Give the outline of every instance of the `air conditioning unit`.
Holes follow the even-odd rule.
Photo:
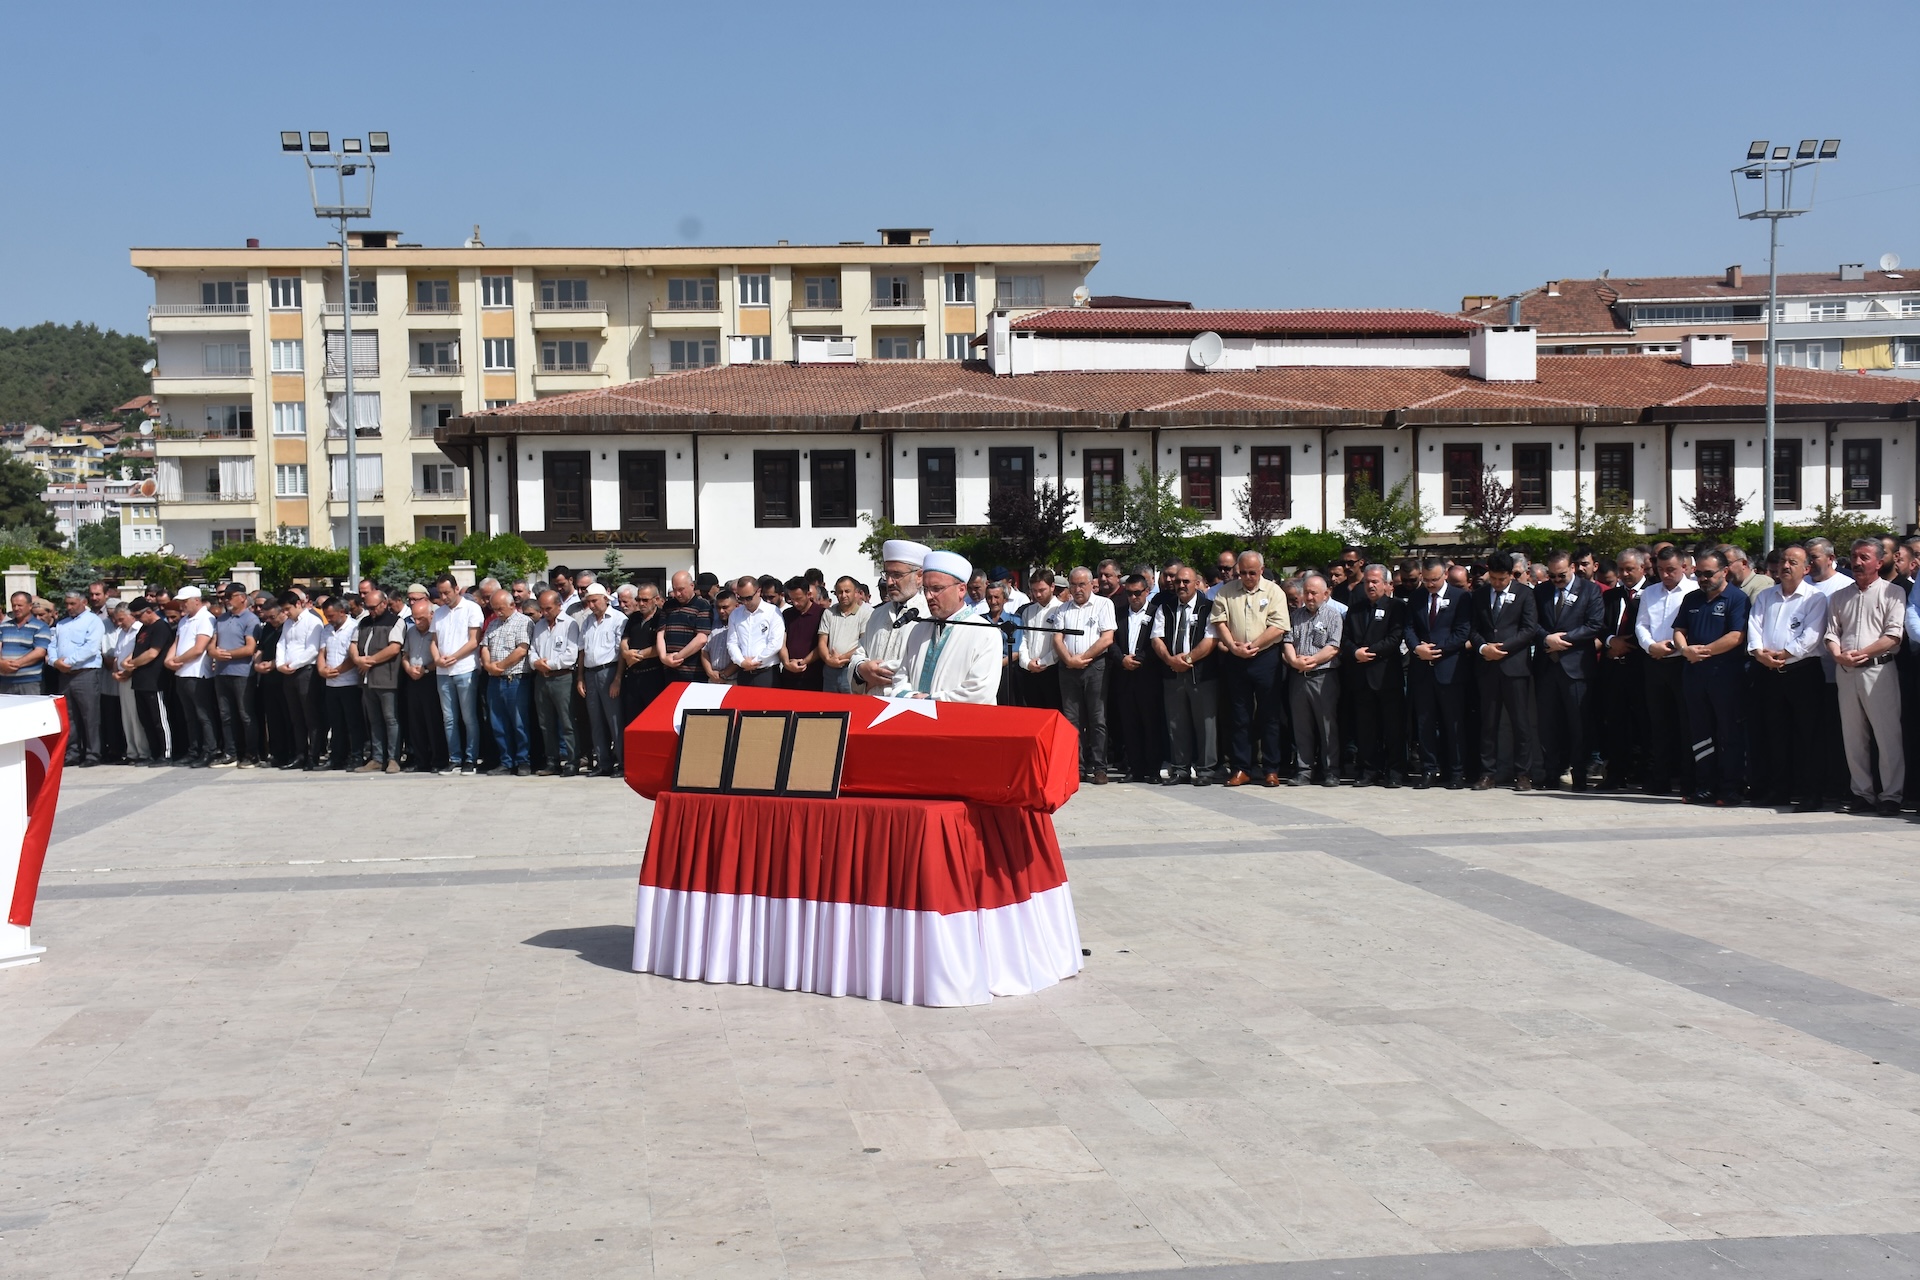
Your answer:
[[[810,334],[795,334],[794,339],[795,362],[799,364],[820,363],[855,364],[855,338],[844,335]]]

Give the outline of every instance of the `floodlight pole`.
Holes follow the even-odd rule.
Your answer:
[[[376,166],[370,155],[361,151],[359,139],[342,139],[342,150],[323,149],[324,159],[316,160],[312,148],[302,154],[309,172],[310,190],[315,216],[338,223],[342,273],[342,320],[344,379],[344,422],[347,469],[349,579],[357,591],[361,575],[361,551],[358,539],[359,498],[352,334],[353,307],[348,226],[351,218],[370,218]],[[364,203],[351,205],[347,202],[346,179],[364,169],[366,185]],[[324,203],[318,189],[319,171],[331,170],[337,188],[334,203]],[[385,134],[368,136],[380,144],[373,149],[385,151]],[[331,479],[328,475],[329,501],[331,496]]]
[[[1764,142],[1754,142],[1748,162],[1732,170],[1737,210],[1740,206],[1740,179],[1759,180],[1763,183],[1763,199],[1758,209],[1738,212],[1742,220],[1766,219],[1769,223],[1769,284],[1763,349],[1765,362],[1762,558],[1774,547],[1776,508],[1775,478],[1776,474],[1777,348],[1777,254],[1779,221],[1810,211],[1817,188],[1818,166],[1837,157],[1838,140],[1822,141],[1811,147],[1811,140],[1800,144],[1798,155],[1791,154],[1788,147],[1771,148]],[[1795,176],[1803,169],[1812,169],[1804,203],[1796,206],[1793,187]]]

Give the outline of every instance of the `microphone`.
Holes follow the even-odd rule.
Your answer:
[[[907,608],[896,613],[889,626],[889,630],[897,630],[902,627],[924,619],[917,608]]]

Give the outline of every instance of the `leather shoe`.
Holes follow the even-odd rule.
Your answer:
[[[1383,785],[1387,789],[1398,789],[1404,784],[1401,775],[1393,772],[1389,772]]]
[[[1515,779],[1514,788],[1515,792],[1528,792],[1533,791],[1535,787],[1529,775],[1521,774]]]
[[[1413,784],[1414,789],[1426,790],[1432,788],[1437,780],[1437,774],[1423,773]]]
[[[1473,784],[1472,790],[1481,791],[1494,789],[1495,783],[1491,775],[1485,775]]]
[[[1226,780],[1224,785],[1231,787],[1244,786],[1253,780],[1244,770],[1237,770]]]
[[[1109,774],[1105,768],[1095,770],[1090,781],[1095,785],[1106,785],[1110,782]]]
[[[1263,779],[1263,785],[1270,788],[1276,788],[1282,785],[1282,781],[1277,772],[1271,772],[1266,773]]]

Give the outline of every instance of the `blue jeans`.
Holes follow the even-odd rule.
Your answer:
[[[477,692],[474,686],[475,672],[452,675],[442,671],[438,678],[438,693],[447,740],[449,766],[455,768],[472,768],[478,758],[480,725]],[[464,724],[464,749],[461,730]]]
[[[527,766],[529,762],[529,745],[527,723],[531,700],[530,678],[523,676],[489,678],[487,682],[487,699],[492,732],[499,751],[499,763],[502,768]]]

